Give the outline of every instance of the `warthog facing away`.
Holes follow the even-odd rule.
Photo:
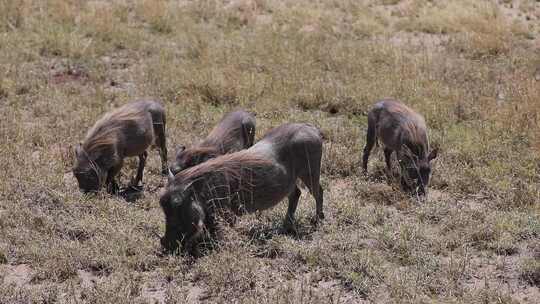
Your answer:
[[[310,124],[284,124],[268,132],[263,139],[249,149],[229,154],[223,155],[181,172],[170,179],[166,189],[160,200],[166,221],[166,234],[161,240],[162,246],[169,251],[175,251],[179,245],[193,253],[204,229],[208,229],[212,235],[215,228],[216,215],[220,213],[239,215],[272,208],[288,195],[288,211],[283,224],[288,231],[294,227],[294,215],[301,192],[296,183],[298,178],[308,187],[316,202],[316,212],[315,221],[324,218],[323,209],[323,190],[319,184],[322,150],[322,139],[319,130]]]
[[[163,172],[167,173],[167,156],[165,132],[165,112],[163,107],[160,103],[153,101],[137,101],[125,105],[104,115],[88,132],[83,143],[77,146],[75,152],[76,159],[73,172],[78,182],[80,189],[84,192],[98,191],[105,184],[109,192],[114,193],[118,192],[118,186],[115,181],[115,177],[122,167],[124,157],[139,156],[139,164],[136,177],[130,184],[136,187],[142,178],[147,155],[147,149],[154,143],[159,147]]]
[[[178,149],[175,160],[171,168],[172,173],[176,174],[181,171],[188,168],[199,164],[217,156],[242,150],[250,147],[254,144],[255,126],[255,118],[253,114],[240,110],[225,115],[209,134],[204,141],[197,145],[189,148],[182,147]]]
[[[405,191],[409,191],[417,189],[419,194],[424,195],[426,194],[431,172],[431,160],[437,157],[438,149],[429,152],[429,145],[427,133],[427,128],[423,117],[413,110],[398,101],[387,99],[379,102],[371,109],[368,115],[368,125],[366,145],[364,149],[363,158],[363,170],[367,172],[368,159],[371,151],[378,139],[384,144],[384,152],[387,169],[391,173],[391,154],[395,151],[401,167],[401,183]]]

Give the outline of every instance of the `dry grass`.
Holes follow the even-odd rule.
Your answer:
[[[261,303],[349,303],[370,302],[534,303],[538,295],[540,216],[540,85],[539,36],[540,4],[536,1],[436,1],[418,0],[338,1],[246,0],[224,1],[62,1],[0,0],[0,150],[4,178],[0,181],[0,303],[144,303],[148,302]],[[164,180],[160,177],[157,151],[149,154],[144,197],[133,204],[105,194],[82,196],[70,171],[73,149],[96,119],[108,110],[143,96],[162,100],[167,108],[169,150],[201,139],[226,111],[242,106],[257,113],[257,139],[271,127],[287,121],[309,121],[319,126],[326,135],[322,182],[325,189],[326,222],[316,229],[308,223],[315,207],[311,197],[303,194],[298,212],[299,232],[298,236],[278,233],[286,206],[240,219],[234,229],[226,228],[216,249],[197,261],[181,256],[160,256],[157,235],[164,232],[164,218],[157,202]],[[443,151],[435,164],[432,191],[426,202],[420,202],[400,194],[395,183],[386,183],[380,150],[373,158],[368,179],[359,172],[359,157],[365,141],[366,113],[372,103],[385,96],[401,99],[425,115],[432,143]],[[124,184],[134,172],[136,161],[132,159],[121,172]]]

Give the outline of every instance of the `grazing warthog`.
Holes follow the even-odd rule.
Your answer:
[[[76,159],[73,172],[78,181],[79,187],[83,192],[96,192],[105,184],[109,192],[116,193],[119,187],[114,179],[122,167],[124,157],[139,156],[139,164],[136,177],[131,182],[131,186],[137,186],[142,179],[147,155],[147,149],[153,144],[159,146],[163,173],[167,173],[167,156],[165,132],[165,112],[163,107],[160,103],[153,101],[137,101],[125,105],[104,115],[88,132],[83,143],[78,145],[75,150]]]
[[[160,201],[166,220],[166,231],[161,243],[164,248],[174,252],[180,245],[192,253],[206,228],[212,235],[215,228],[216,216],[219,212],[237,215],[271,208],[287,197],[289,203],[284,225],[287,230],[294,230],[294,215],[301,192],[297,185],[298,178],[308,187],[316,202],[316,214],[314,221],[324,218],[323,209],[323,190],[319,184],[322,150],[322,138],[318,129],[310,124],[284,124],[268,132],[262,140],[248,149],[220,156],[169,177],[169,183]]]
[[[242,150],[250,147],[254,144],[255,126],[255,118],[253,114],[240,110],[225,115],[209,134],[204,141],[197,145],[189,148],[181,147],[177,150],[175,161],[171,167],[172,174],[176,174],[181,171],[199,164],[217,156]]]
[[[391,155],[395,150],[401,169],[401,183],[405,191],[417,190],[420,195],[426,194],[431,172],[431,160],[437,157],[438,150],[436,148],[429,153],[429,145],[427,133],[427,128],[423,117],[413,110],[398,101],[387,99],[379,102],[371,109],[368,115],[368,125],[366,145],[364,149],[363,158],[363,168],[366,173],[368,161],[371,150],[379,138],[384,147],[384,152],[387,169],[391,173]]]

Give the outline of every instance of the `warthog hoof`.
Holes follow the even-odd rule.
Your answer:
[[[128,202],[133,202],[143,197],[143,187],[141,186],[133,186],[131,185],[119,192],[118,195],[120,196]]]
[[[325,218],[324,213],[320,213],[315,216],[311,218],[311,224],[316,226],[317,225]]]
[[[294,220],[287,217],[284,221],[282,229],[284,233],[289,234],[291,234],[295,235],[299,233],[298,232],[297,226]]]
[[[115,182],[111,182],[111,183],[107,185],[107,192],[114,195],[118,194],[120,189],[119,188],[118,184]]]

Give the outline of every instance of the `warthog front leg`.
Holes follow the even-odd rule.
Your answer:
[[[118,163],[108,170],[106,182],[106,185],[108,193],[113,194],[118,194],[119,188],[119,187],[115,179],[116,175],[117,176],[121,169],[123,165],[123,160],[120,160]]]
[[[368,162],[371,150],[373,148],[373,144],[370,145],[369,142],[364,148],[364,150],[362,158],[362,168],[365,174],[367,174],[367,170]]]
[[[122,163],[120,163],[120,164],[108,170],[106,182],[107,192],[111,194],[118,194],[119,188],[119,187],[115,179],[116,176],[119,172],[122,167]]]
[[[117,194],[119,190],[119,187],[113,175],[109,173],[108,172],[106,184],[107,188],[107,192],[111,194]]]
[[[393,151],[393,150],[386,148],[385,147],[384,152],[385,159],[387,171],[388,176],[390,177],[392,176],[391,161],[391,155]]]
[[[377,139],[376,136],[376,123],[375,118],[371,116],[373,115],[368,115],[368,125],[366,139],[366,144],[363,151],[362,162],[362,166],[364,173],[367,173],[367,167],[370,154],[375,144]]]

